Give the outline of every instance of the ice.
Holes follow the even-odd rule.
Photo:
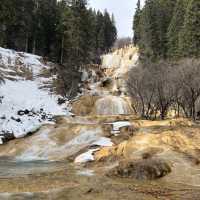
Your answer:
[[[113,126],[113,131],[117,131],[121,129],[120,128],[128,126],[129,126],[132,124],[128,121],[119,121],[111,123]]]
[[[112,143],[110,138],[102,137],[98,140],[96,141],[91,145],[103,146],[105,147],[109,147],[113,146],[113,143]]]
[[[128,121],[116,121],[118,122],[106,123],[107,124],[111,124],[112,125],[112,129],[111,133],[115,135],[118,135],[120,132],[120,128],[124,127],[131,126],[131,123]]]
[[[94,152],[99,150],[99,148],[97,149],[92,149],[84,153],[79,155],[79,156],[75,158],[75,163],[83,163],[91,161],[94,161],[94,157],[93,154]]]

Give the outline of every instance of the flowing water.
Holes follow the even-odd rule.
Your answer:
[[[11,158],[9,158],[3,157],[5,158],[0,158],[0,179],[7,178],[11,178],[28,176],[29,175],[48,172],[55,171],[62,168],[64,169],[66,164],[67,163],[61,162],[53,162],[42,160],[23,161],[19,161]]]
[[[105,96],[107,97],[103,97],[96,101],[95,108],[97,116],[98,115],[127,115],[133,113],[132,109],[126,100],[121,97],[113,96]]]

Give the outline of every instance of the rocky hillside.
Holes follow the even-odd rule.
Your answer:
[[[106,115],[132,114],[133,112],[130,100],[127,94],[126,90],[126,86],[127,74],[129,70],[137,65],[138,57],[138,52],[137,48],[130,45],[125,48],[116,50],[108,54],[102,56],[102,66],[89,66],[86,68],[81,69],[82,72],[81,97],[72,104],[72,110],[74,114],[81,115],[95,114]]]
[[[53,63],[47,62],[41,57],[34,55],[2,48],[0,48],[0,74],[1,78],[0,93],[0,128],[1,142],[14,138],[22,137],[36,130],[44,123],[53,121],[53,116],[58,115],[63,115],[69,112],[65,109],[67,105],[59,106],[58,103],[59,96],[54,94],[54,80],[56,79],[56,75],[54,72],[54,67]]]

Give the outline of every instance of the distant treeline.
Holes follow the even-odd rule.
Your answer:
[[[149,59],[153,61],[160,59],[165,59],[170,58],[174,59],[179,59],[183,57],[193,57],[197,58],[200,57],[200,0],[146,0],[145,5],[142,9],[140,6],[140,0],[138,2],[133,24],[134,34],[134,43],[140,47],[141,60]]]
[[[115,25],[114,16],[112,16],[106,11],[103,13],[88,9],[86,0],[63,0],[59,1],[55,0],[1,0],[0,7],[0,46],[17,50],[36,54],[50,58],[52,60],[62,64],[67,64],[74,65],[78,67],[83,64],[93,62],[97,62],[98,56],[103,52],[108,51],[115,41],[117,36],[117,33]]]

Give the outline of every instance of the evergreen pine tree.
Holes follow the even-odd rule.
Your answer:
[[[134,45],[137,45],[140,39],[140,21],[141,11],[141,7],[140,0],[138,0],[137,5],[136,11],[134,16],[133,23],[133,28],[134,34],[133,41]]]
[[[198,0],[190,0],[188,5],[185,17],[184,24],[179,36],[179,49],[182,56],[191,57],[200,57],[200,13],[200,1]]]
[[[179,36],[181,29],[182,29],[185,16],[188,0],[178,0],[177,2],[173,13],[173,17],[169,26],[167,35],[168,39],[168,56],[171,57],[177,57],[179,54]]]
[[[96,46],[97,54],[100,55],[101,53],[105,51],[105,25],[104,18],[103,14],[99,11],[97,12],[96,21]]]
[[[11,28],[12,26],[15,22],[15,16],[16,10],[14,5],[15,3],[15,1],[9,0],[2,0],[0,4],[0,23],[1,21],[0,28],[0,45],[3,47],[7,48],[11,48],[10,44],[12,39],[11,38]]]
[[[156,20],[158,20],[157,16],[158,10],[157,5],[157,1],[155,0],[147,0],[145,6],[142,11],[141,15],[140,24],[140,38],[139,42],[140,52],[140,57],[144,62],[146,59],[151,60],[156,60],[154,59],[158,56],[160,49],[160,41],[157,28]]]
[[[113,47],[114,44],[117,39],[117,30],[115,20],[114,14],[112,14],[111,19],[111,34],[110,32],[111,36],[111,43],[110,41],[111,46],[109,48]]]
[[[145,5],[141,13],[139,28],[139,34],[140,36],[139,45],[141,53],[141,59],[146,60],[155,61],[162,58],[165,59],[167,54],[167,30],[171,20],[175,2],[177,2],[173,0],[147,0]]]

